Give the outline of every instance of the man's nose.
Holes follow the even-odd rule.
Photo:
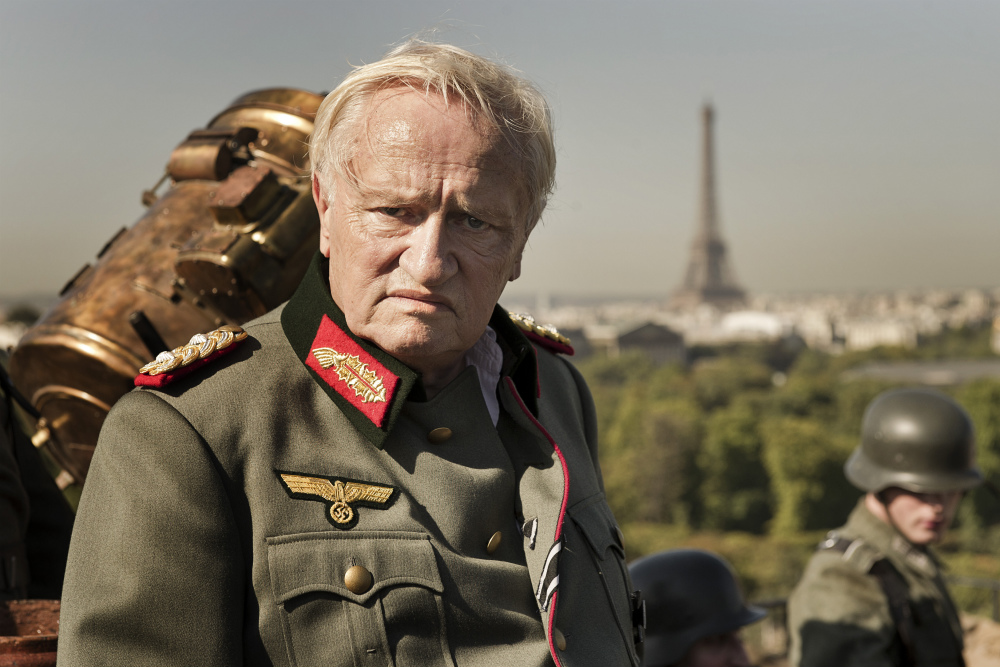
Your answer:
[[[450,247],[447,225],[443,217],[435,214],[428,217],[422,222],[408,235],[407,246],[399,260],[400,267],[408,273],[418,283],[425,286],[433,286],[441,284],[450,278],[457,271],[457,261]]]

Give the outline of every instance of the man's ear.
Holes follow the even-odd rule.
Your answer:
[[[312,176],[312,192],[314,201],[319,215],[320,225],[320,233],[319,244],[321,253],[329,259],[330,253],[330,234],[328,224],[328,219],[332,213],[327,197],[318,174],[314,172]]]

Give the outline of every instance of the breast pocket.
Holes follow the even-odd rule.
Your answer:
[[[428,536],[412,532],[326,532],[268,538],[268,565],[275,600],[282,618],[284,634],[291,662],[298,667],[350,667],[398,665],[453,665],[445,632],[442,583],[435,553]]]
[[[610,609],[614,618],[611,622],[600,624],[607,629],[616,628],[626,648],[630,662],[634,665],[638,665],[638,657],[635,651],[632,626],[631,583],[626,564],[621,534],[603,495],[599,493],[569,508],[568,512],[573,525],[582,536],[586,551],[593,563],[593,573],[580,575],[592,582],[586,587],[598,596],[602,590],[607,600],[594,600],[595,605]]]

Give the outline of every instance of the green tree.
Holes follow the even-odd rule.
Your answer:
[[[613,510],[620,521],[647,521],[685,524],[689,522],[691,497],[698,479],[692,462],[699,438],[700,412],[688,400],[652,400],[644,383],[635,383],[619,402],[617,413],[604,434],[601,449],[601,461],[606,491]]]
[[[718,357],[700,360],[692,369],[692,374],[695,396],[704,409],[711,410],[728,405],[737,394],[770,389],[772,372],[766,365],[756,360],[733,357]]]
[[[770,476],[775,502],[775,513],[770,528],[774,535],[789,535],[800,531],[836,527],[845,517],[859,493],[846,481],[841,468],[853,448],[853,439],[832,434],[826,424],[814,419],[793,417],[779,417],[764,421],[760,427],[763,444],[764,461]]]
[[[965,385],[960,389],[956,398],[968,411],[975,425],[977,448],[977,464],[990,484],[1000,489],[1000,381],[992,380],[980,380]],[[963,504],[961,517],[963,526],[977,531],[1000,524],[1000,500],[989,488],[981,487],[972,492]]]
[[[697,460],[703,479],[700,491],[704,512],[702,526],[716,530],[736,530],[760,533],[773,514],[768,473],[763,464],[758,411],[748,400],[738,400],[728,407],[714,412],[707,422],[705,436]]]

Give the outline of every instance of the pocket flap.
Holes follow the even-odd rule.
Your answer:
[[[618,528],[610,509],[604,501],[603,494],[598,494],[571,507],[568,512],[573,521],[585,538],[596,555],[603,560],[607,557],[607,551],[610,547],[615,549],[617,558],[624,558],[624,551]]]
[[[299,595],[312,592],[328,592],[362,604],[384,589],[395,586],[421,586],[441,594],[443,589],[435,554],[428,535],[420,533],[363,531],[343,533],[333,531],[290,535],[268,538],[268,565],[275,601],[281,604]],[[346,587],[344,580],[347,569],[358,564],[372,573],[373,584],[371,589],[360,595],[352,592]]]

